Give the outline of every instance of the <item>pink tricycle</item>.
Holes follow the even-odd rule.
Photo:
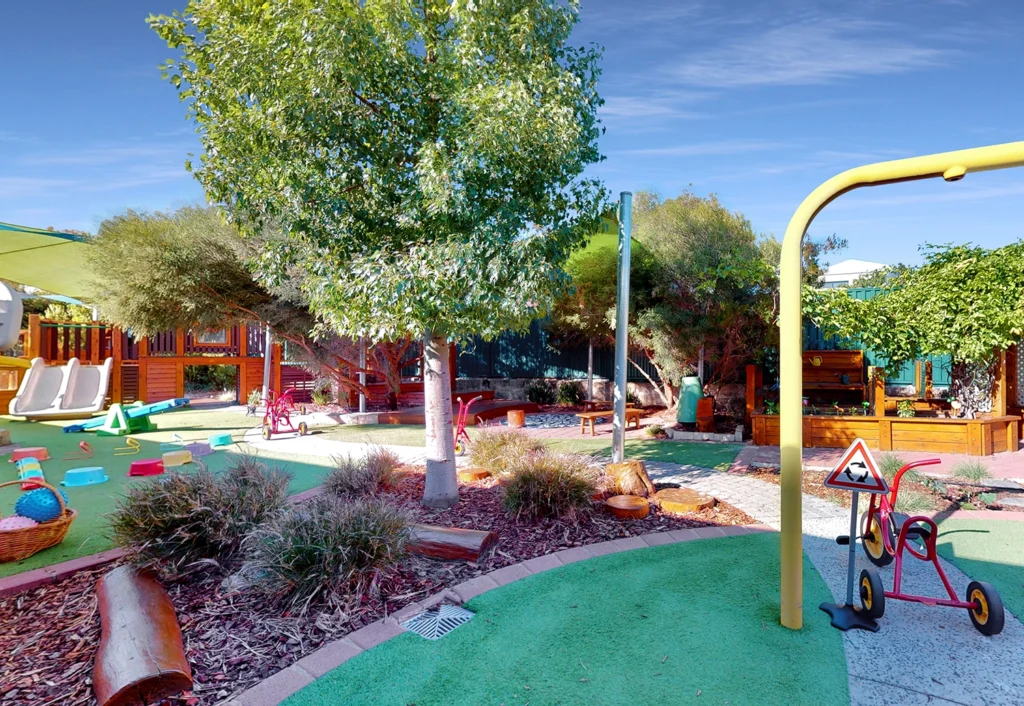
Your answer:
[[[900,483],[904,474],[914,468],[941,463],[937,458],[906,464],[897,472],[888,495],[873,495],[867,512],[864,517],[861,539],[866,556],[875,566],[886,566],[895,560],[895,573],[892,591],[885,591],[878,571],[873,568],[863,569],[860,575],[859,588],[861,605],[868,618],[879,619],[884,614],[886,598],[920,603],[931,606],[940,606],[966,609],[975,628],[984,635],[998,635],[1004,627],[1004,611],[1000,596],[994,587],[985,582],[971,581],[966,590],[966,600],[959,600],[942,567],[936,552],[938,529],[933,519],[920,515],[908,517],[894,511]],[[904,551],[921,560],[932,562],[948,594],[948,598],[927,597],[901,592],[901,585]]]
[[[482,398],[482,396],[478,396],[471,399],[468,403],[464,403],[461,397],[456,398],[459,404],[459,411],[456,420],[456,425],[454,431],[455,453],[458,457],[464,455],[470,441],[469,437],[465,429],[470,406]]]

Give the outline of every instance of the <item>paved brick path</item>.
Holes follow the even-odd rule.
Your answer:
[[[988,638],[975,631],[965,610],[928,607],[890,599],[878,633],[855,631],[843,633],[850,676],[851,704],[871,706],[890,704],[1024,704],[1024,671],[1019,664],[1024,651],[1024,626],[1008,613],[1005,629],[999,636]],[[652,480],[675,483],[721,498],[775,529],[780,527],[780,486],[748,477],[674,464],[647,463]],[[803,494],[804,551],[825,580],[838,603],[846,602],[847,550],[834,542],[836,536],[848,534],[849,511],[833,503]],[[946,596],[932,565],[909,558],[904,570],[905,587],[922,595]],[[969,578],[946,561],[941,562],[958,596],[964,597]],[[804,621],[829,619],[814,606],[804,606]],[[886,588],[892,588],[893,566],[880,570]],[[870,565],[857,549],[857,573]]]

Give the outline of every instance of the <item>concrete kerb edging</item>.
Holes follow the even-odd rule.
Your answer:
[[[776,530],[764,525],[735,525],[683,529],[624,538],[563,550],[507,566],[442,590],[423,600],[409,604],[391,615],[376,621],[324,646],[231,699],[221,702],[221,706],[275,706],[317,679],[361,653],[405,632],[399,623],[420,612],[445,602],[459,605],[486,592],[530,576],[580,561],[625,551],[703,539],[733,537]]]

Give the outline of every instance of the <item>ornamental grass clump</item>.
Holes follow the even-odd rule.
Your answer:
[[[504,475],[512,463],[524,457],[543,453],[545,448],[542,442],[519,429],[506,428],[492,431],[483,431],[478,434],[469,446],[470,464],[490,470],[494,475]]]
[[[954,466],[952,470],[952,476],[959,479],[972,482],[978,482],[990,478],[991,474],[987,467],[984,463],[977,461],[961,461]]]
[[[324,495],[295,506],[287,512],[253,532],[246,541],[247,557],[245,573],[254,578],[255,589],[299,612],[304,612],[314,603],[340,605],[375,591],[381,581],[405,554],[410,519],[400,508],[381,499],[363,498],[347,501]]]
[[[324,480],[324,488],[328,493],[337,497],[356,497],[372,495],[395,484],[397,472],[402,463],[394,452],[381,446],[372,446],[364,457],[340,456],[333,457],[334,468]]]
[[[503,490],[503,503],[508,510],[522,518],[533,519],[548,518],[563,519],[575,522],[589,509],[592,495],[598,490],[598,473],[590,467],[589,457],[573,454],[534,454],[518,458],[508,469]]]
[[[129,549],[132,562],[138,565],[160,568],[170,575],[184,574],[201,567],[215,567],[227,570],[237,561],[244,537],[256,527],[279,516],[284,511],[290,475],[250,457],[241,457],[222,473],[213,474],[201,462],[190,472],[171,471],[153,481],[135,485],[121,500],[109,519],[115,544]]]

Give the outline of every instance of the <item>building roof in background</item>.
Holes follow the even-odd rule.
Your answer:
[[[0,223],[0,278],[55,294],[81,299],[88,299],[90,277],[84,263],[84,250],[88,245],[88,237],[74,234]]]
[[[830,266],[826,269],[824,274],[826,277],[831,275],[835,276],[844,275],[859,275],[874,271],[889,266],[885,264],[856,259],[848,259]]]

